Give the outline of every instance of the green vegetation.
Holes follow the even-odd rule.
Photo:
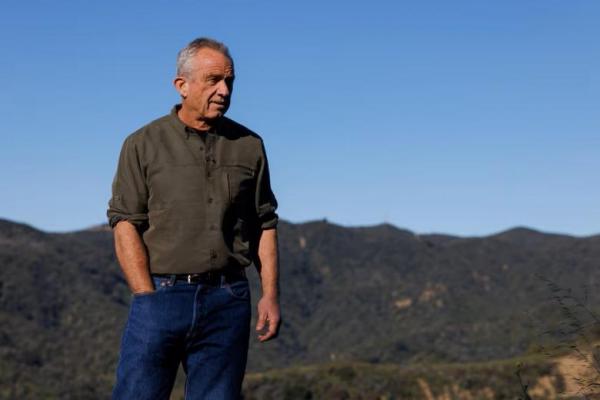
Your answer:
[[[289,398],[342,398],[387,399],[428,395],[419,379],[423,379],[435,399],[445,392],[494,390],[495,395],[515,399],[524,395],[517,376],[516,357],[525,357],[521,375],[533,399],[539,377],[558,376],[549,360],[574,349],[568,347],[578,339],[587,353],[598,336],[592,317],[600,305],[599,237],[577,238],[518,229],[483,238],[462,238],[438,235],[418,235],[387,225],[359,228],[346,228],[323,222],[292,224],[280,222],[282,328],[277,340],[261,344],[252,333],[245,393],[248,399]],[[119,344],[130,301],[129,289],[115,260],[111,232],[104,227],[65,234],[45,233],[21,224],[0,219],[0,399],[88,399],[107,398],[113,383]],[[561,306],[548,282],[559,282],[561,290],[572,291]],[[260,292],[257,274],[250,271],[253,303],[257,302]],[[180,373],[174,397],[181,396],[184,376]],[[568,320],[564,308],[571,309],[575,319]],[[560,391],[560,378],[551,382]],[[586,332],[585,340],[579,335],[583,328]],[[471,398],[486,398],[483,392]]]
[[[346,363],[327,363],[323,365],[289,368],[270,372],[251,374],[246,377],[244,395],[245,400],[264,399],[374,399],[475,399],[516,399],[520,393],[516,372],[518,361],[527,364],[521,373],[534,380],[538,377],[554,373],[552,363],[538,357],[528,357],[515,359],[476,363],[415,365],[404,367],[392,364]]]

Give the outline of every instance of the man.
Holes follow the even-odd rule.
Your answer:
[[[226,46],[212,39],[198,38],[179,52],[174,84],[181,97],[181,104],[176,105],[168,115],[153,121],[127,137],[121,150],[107,215],[114,232],[116,255],[132,293],[132,300],[121,342],[113,399],[169,399],[180,361],[187,375],[185,391],[185,399],[239,399],[246,366],[251,316],[250,295],[245,268],[253,262],[261,277],[262,297],[258,303],[257,331],[269,328],[257,338],[262,342],[276,337],[280,326],[277,236],[277,202],[270,186],[269,171],[264,145],[260,136],[224,116],[229,106],[234,78],[233,61]]]

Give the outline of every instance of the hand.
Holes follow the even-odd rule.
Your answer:
[[[152,293],[156,290],[153,289],[151,290],[142,290],[134,292],[131,293],[135,296],[136,295]]]
[[[153,293],[156,289],[153,284],[149,287],[146,287],[144,286],[133,289],[132,290],[132,295],[137,295],[144,294]]]
[[[268,331],[264,334],[259,334],[258,339],[263,342],[277,337],[281,321],[280,314],[280,309],[277,298],[267,296],[263,296],[259,301],[257,305],[258,313],[258,319],[256,327],[256,331],[258,332],[262,330],[268,322]]]

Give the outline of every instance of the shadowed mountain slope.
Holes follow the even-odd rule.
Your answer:
[[[336,362],[393,363],[404,367],[419,362],[468,362],[501,359],[526,353],[539,342],[541,333],[562,320],[561,310],[550,298],[559,288],[572,289],[571,294],[594,312],[600,304],[598,294],[600,247],[600,236],[580,238],[543,233],[524,228],[516,228],[490,236],[465,238],[446,235],[420,235],[385,224],[367,227],[345,227],[321,221],[293,224],[281,221],[279,227],[281,267],[281,299],[283,323],[277,340],[260,344],[252,328],[248,372],[255,372],[301,364]],[[129,306],[130,294],[114,256],[112,232],[104,225],[70,233],[46,233],[26,225],[0,220],[0,394],[0,398],[26,398],[30,395],[80,399],[105,397],[113,382],[119,342]],[[254,306],[260,294],[257,272],[250,266],[249,271]]]

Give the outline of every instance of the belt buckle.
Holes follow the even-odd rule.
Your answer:
[[[204,275],[202,274],[197,273],[193,273],[191,274],[187,274],[187,281],[188,283],[192,283],[192,279],[195,278],[199,278],[198,282],[200,282],[201,279],[200,278]]]

